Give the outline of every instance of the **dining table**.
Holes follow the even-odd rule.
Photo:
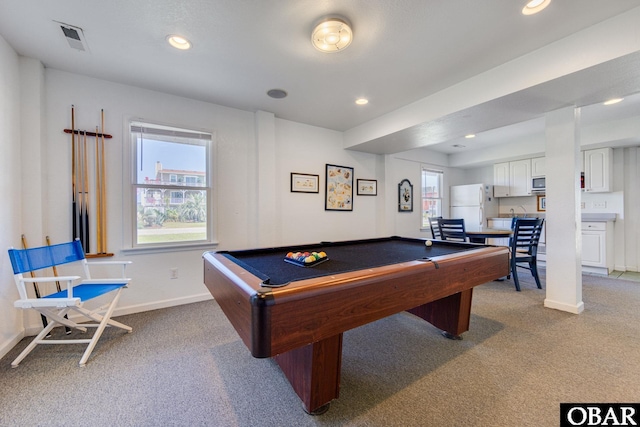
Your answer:
[[[470,243],[486,243],[486,239],[493,238],[508,238],[513,234],[513,230],[509,229],[503,229],[486,227],[482,227],[480,230],[472,231],[466,230],[466,234],[469,239]]]

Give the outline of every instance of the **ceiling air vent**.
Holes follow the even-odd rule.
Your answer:
[[[55,23],[60,26],[60,27],[66,40],[71,48],[82,51],[88,51],[88,46],[87,46],[83,31],[81,28],[58,22]]]

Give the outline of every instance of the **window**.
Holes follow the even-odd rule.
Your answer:
[[[212,134],[200,131],[154,124],[137,121],[130,121],[132,179],[131,184],[131,247],[136,248],[182,245],[213,242],[211,206],[212,200]]]
[[[423,168],[422,171],[421,193],[422,207],[422,228],[429,228],[429,218],[433,217],[442,216],[442,204],[443,182],[443,172]]]
[[[182,204],[184,200],[184,196],[183,192],[179,191],[172,191],[171,194],[170,204],[172,205],[177,204]]]

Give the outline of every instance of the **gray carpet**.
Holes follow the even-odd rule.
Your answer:
[[[580,316],[543,308],[544,291],[538,290],[526,274],[522,274],[522,292],[517,293],[510,281],[488,283],[475,289],[470,330],[461,342],[444,339],[433,326],[409,314],[399,314],[345,333],[340,397],[323,416],[309,416],[275,363],[271,359],[253,359],[215,302],[211,301],[120,317],[120,321],[135,328],[132,334],[109,328],[84,368],[77,367],[83,346],[40,346],[14,370],[9,364],[31,338],[22,341],[0,361],[0,426],[510,426],[558,426],[560,402],[640,402],[640,283],[584,275],[585,310]]]

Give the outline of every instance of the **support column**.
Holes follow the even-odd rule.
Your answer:
[[[546,246],[547,250],[546,269],[546,298],[543,306],[577,314],[583,312],[584,306],[582,299],[581,243],[581,214],[580,203],[581,199],[580,178],[581,167],[579,134],[580,110],[573,107],[561,109],[546,114]]]
[[[278,246],[281,233],[277,213],[277,204],[278,198],[276,189],[282,188],[277,182],[277,163],[275,129],[275,117],[273,113],[258,110],[255,114],[257,153],[257,182],[256,186],[257,192],[256,214],[257,222],[257,247]]]

